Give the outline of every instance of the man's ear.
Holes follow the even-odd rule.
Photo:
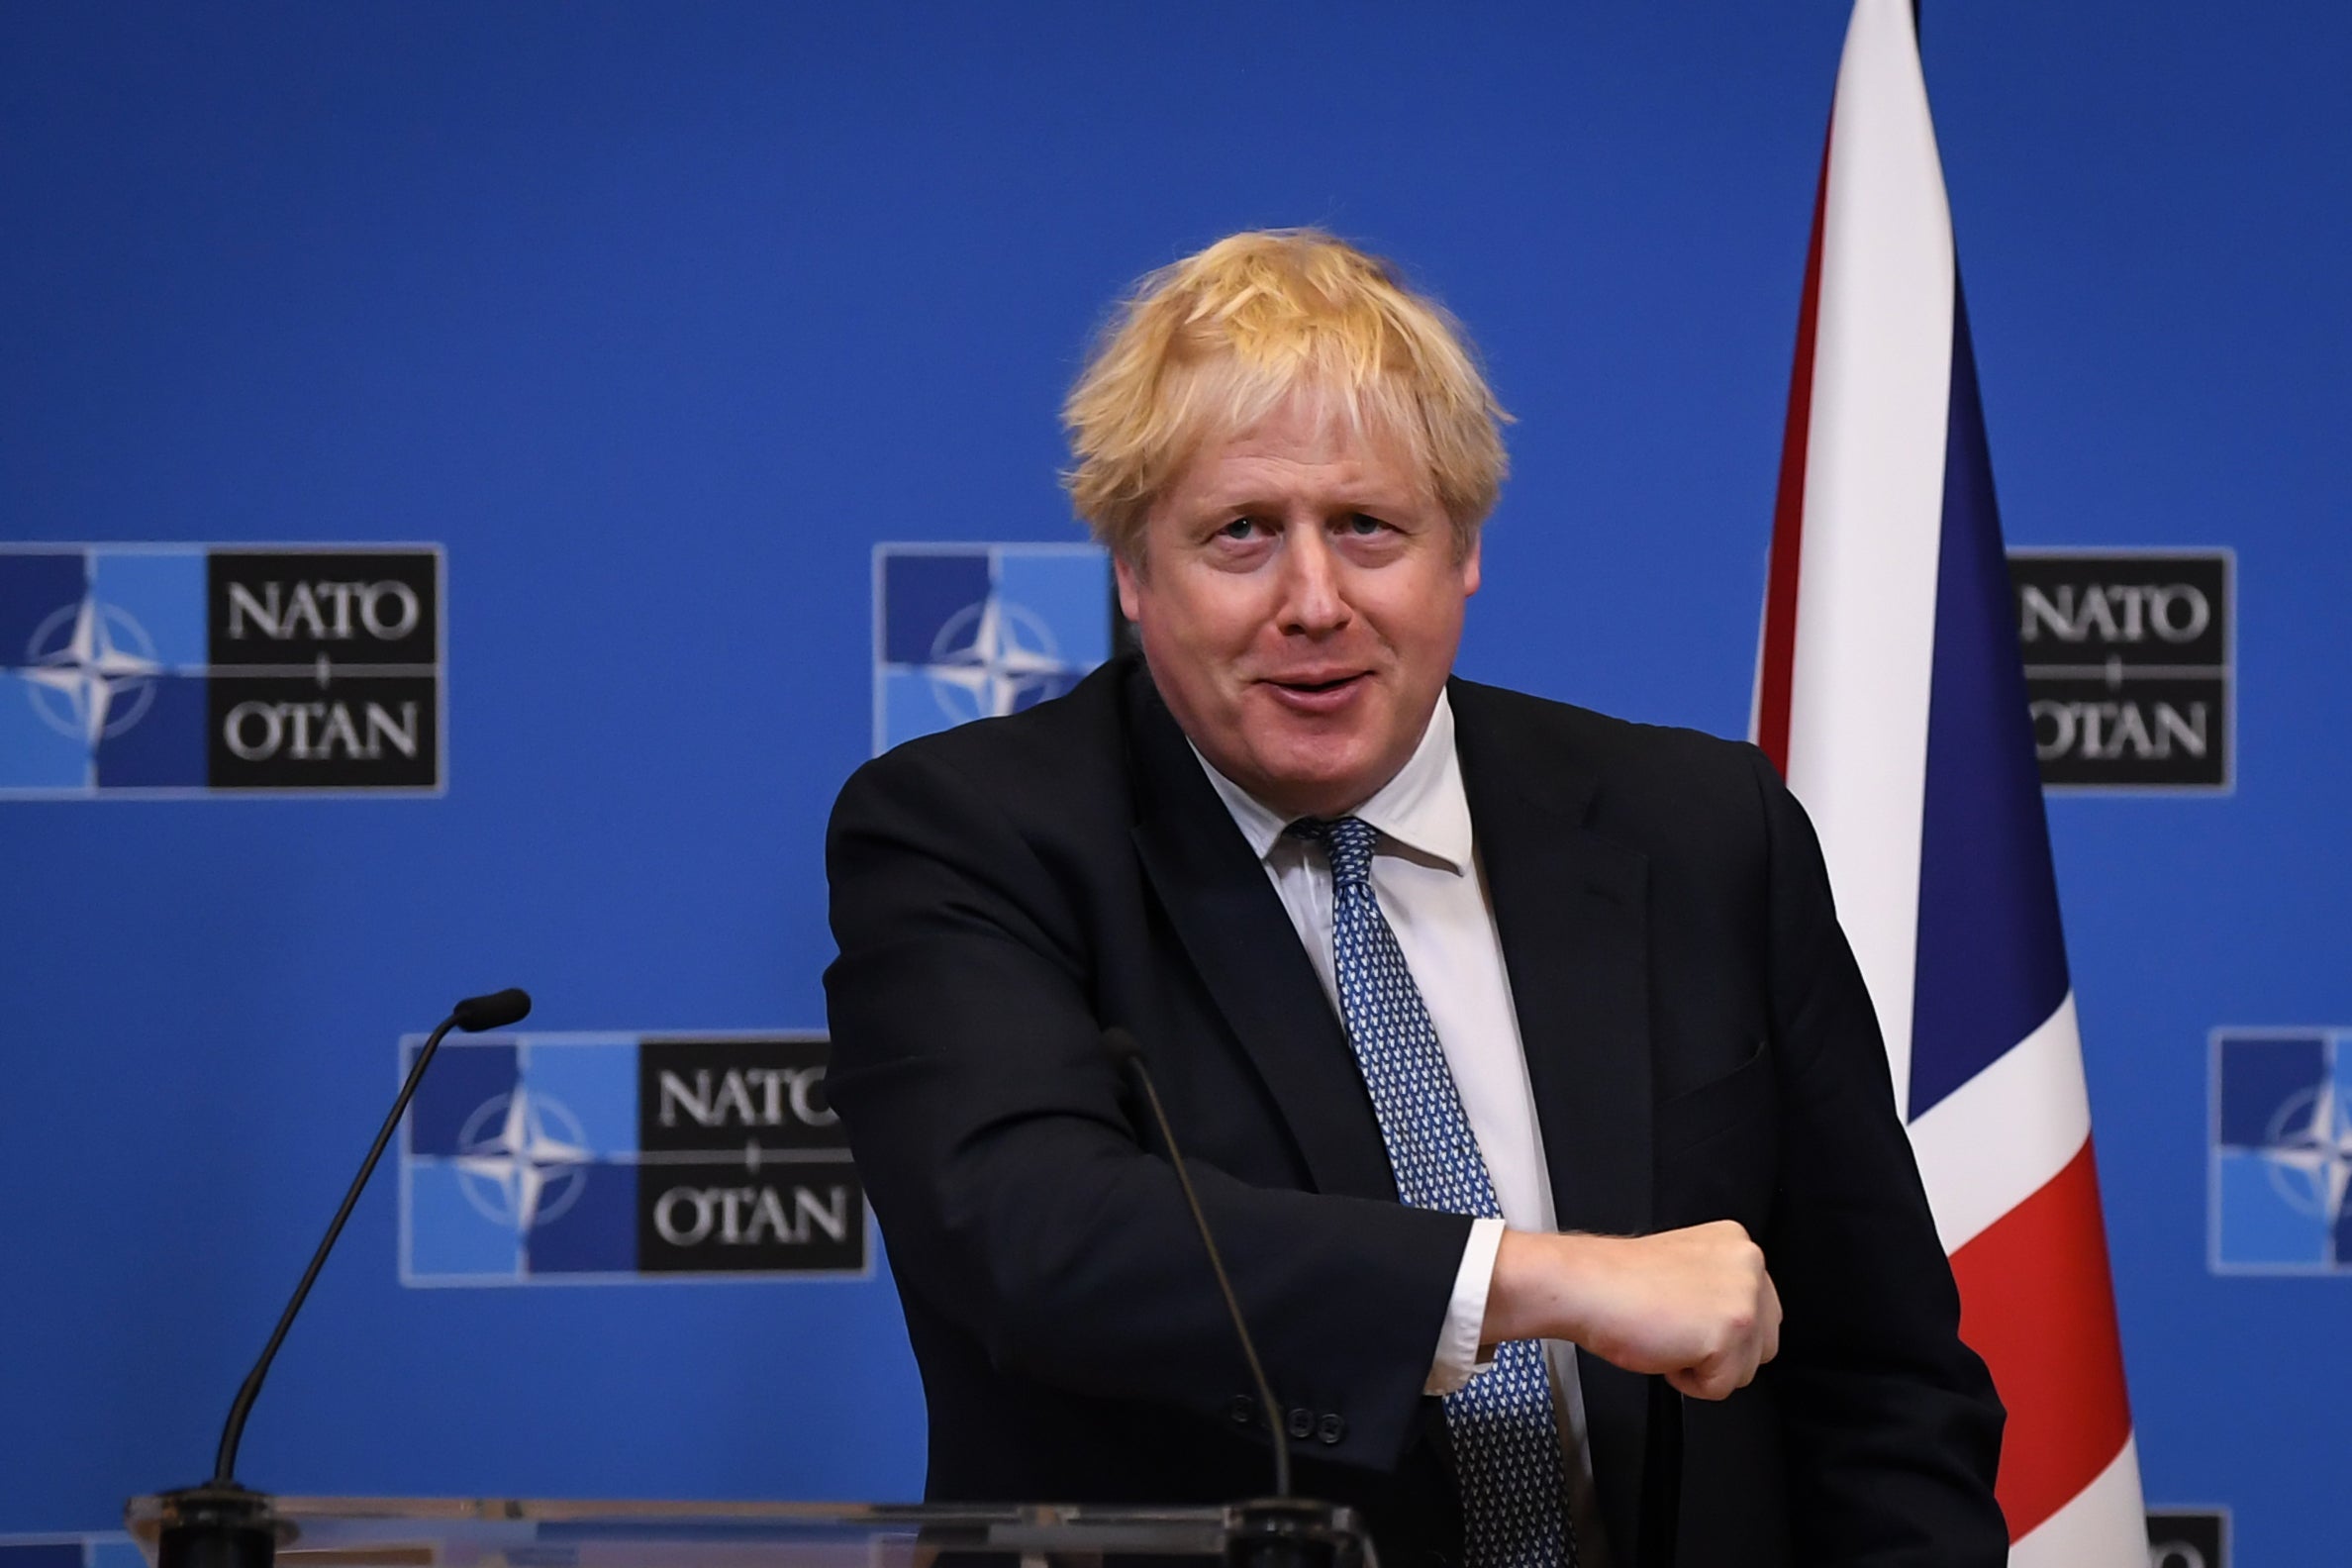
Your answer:
[[[1127,551],[1125,547],[1113,550],[1113,561],[1120,608],[1123,615],[1130,622],[1139,624],[1141,620],[1139,583],[1141,574],[1138,564],[1131,560]]]
[[[1460,569],[1465,597],[1476,594],[1481,584],[1481,558],[1480,554],[1482,530],[1472,533]]]

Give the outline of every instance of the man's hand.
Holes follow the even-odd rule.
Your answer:
[[[1758,1366],[1777,1354],[1782,1310],[1762,1253],[1737,1223],[1721,1221],[1638,1238],[1507,1231],[1497,1255],[1481,1336],[1485,1345],[1519,1338],[1557,1338],[1575,1343],[1629,1371],[1664,1375],[1671,1386],[1692,1397],[1718,1401],[1751,1381]]]

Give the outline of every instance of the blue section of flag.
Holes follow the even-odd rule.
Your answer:
[[[1913,1120],[2007,1053],[2055,1012],[2067,993],[2069,980],[2012,598],[1995,496],[1965,306],[1957,287],[1923,807],[1909,1115]]]

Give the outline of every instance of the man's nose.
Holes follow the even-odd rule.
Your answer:
[[[1352,617],[1340,577],[1341,565],[1334,550],[1319,529],[1294,530],[1284,552],[1284,593],[1281,616],[1282,629],[1286,634],[1324,637],[1344,628]]]

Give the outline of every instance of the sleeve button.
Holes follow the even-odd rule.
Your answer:
[[[1324,1445],[1335,1445],[1345,1436],[1346,1424],[1343,1417],[1336,1413],[1325,1413],[1317,1424],[1315,1435]]]
[[[1293,1409],[1288,1416],[1288,1433],[1293,1439],[1306,1440],[1313,1434],[1315,1423],[1314,1413],[1302,1407]]]
[[[1253,1421],[1256,1414],[1254,1403],[1247,1395],[1236,1395],[1229,1402],[1227,1408],[1227,1416],[1230,1421],[1237,1425],[1247,1425]]]

